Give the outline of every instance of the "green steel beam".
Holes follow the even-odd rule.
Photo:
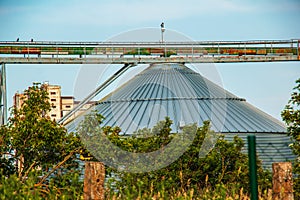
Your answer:
[[[249,163],[249,167],[250,185],[250,192],[251,200],[258,200],[258,191],[257,176],[257,172],[256,153],[256,139],[255,135],[248,135],[248,149]]]

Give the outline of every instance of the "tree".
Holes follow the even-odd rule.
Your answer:
[[[288,135],[290,136],[293,142],[291,146],[292,149],[295,155],[297,156],[294,162],[293,171],[297,176],[294,181],[294,189],[295,199],[300,199],[300,80],[299,78],[296,82],[297,86],[292,89],[294,90],[288,103],[285,107],[286,108],[282,111],[281,115],[287,126]]]
[[[135,174],[123,172],[119,172],[109,168],[114,176],[112,176],[113,190],[123,197],[136,198],[144,198],[138,195],[145,193],[150,196],[149,191],[153,194],[164,193],[165,198],[173,197],[179,191],[182,195],[188,191],[193,191],[194,197],[203,198],[203,194],[208,190],[215,191],[222,189],[224,194],[222,198],[231,192],[235,193],[239,193],[242,187],[247,194],[249,185],[248,176],[248,158],[242,151],[244,144],[241,138],[235,137],[233,142],[227,141],[220,135],[214,147],[204,158],[199,158],[199,152],[205,137],[209,137],[213,132],[209,129],[209,122],[205,122],[203,126],[197,128],[197,132],[192,144],[184,154],[177,160],[168,166],[159,170],[146,173],[141,173]],[[262,169],[260,161],[258,163],[259,185],[265,189],[270,188],[270,174]],[[145,151],[142,147],[149,147],[148,142],[144,140],[144,144],[140,141],[138,146]],[[123,139],[123,144],[129,145],[135,142],[132,138],[128,138],[126,144]],[[189,132],[195,125],[184,126],[184,131]],[[171,125],[167,118],[164,122],[169,126]],[[156,141],[162,142],[160,139]],[[161,138],[161,135],[156,136]]]
[[[151,152],[162,149],[177,137],[190,137],[193,130],[197,133],[192,139],[192,143],[184,153],[173,163],[161,169],[142,173],[134,173],[120,170],[110,166],[117,160],[118,164],[126,169],[126,162],[134,163],[137,168],[145,167],[145,161],[142,156],[135,160],[111,148],[112,153],[107,151],[102,152],[97,158],[106,160],[106,186],[110,192],[106,196],[113,198],[117,196],[121,199],[150,199],[158,193],[162,199],[172,199],[177,192],[184,194],[188,191],[193,193],[195,197],[202,198],[204,193],[211,191],[220,191],[219,199],[223,199],[230,193],[238,194],[243,193],[247,194],[249,185],[248,170],[248,159],[247,155],[243,153],[244,142],[236,136],[232,142],[226,141],[223,136],[219,135],[214,148],[204,157],[199,158],[199,152],[205,138],[213,137],[214,133],[210,129],[209,122],[204,122],[203,127],[198,127],[194,124],[188,125],[183,128],[182,133],[171,133],[171,129],[172,121],[167,117],[151,129],[146,128],[139,130],[131,136],[122,136],[117,133],[121,130],[117,128],[99,126],[104,118],[97,113],[90,113],[78,128],[78,133],[83,137],[87,146],[95,152],[100,152],[102,147],[108,149],[107,142],[98,135],[105,135],[109,141],[127,152],[138,153],[144,153]],[[263,190],[271,187],[270,177],[270,173],[263,171],[262,166],[260,161],[258,161],[258,170],[259,184]],[[175,152],[185,144],[178,141],[178,145],[172,149]],[[161,159],[156,162],[164,162],[168,157]],[[143,154],[144,158],[149,155]],[[107,158],[111,156],[111,161]],[[205,140],[207,142],[214,140]],[[208,199],[215,196],[209,196]]]
[[[0,170],[0,176],[7,176],[13,173],[14,173],[15,169],[14,164],[14,159],[11,157],[10,152],[12,152],[10,141],[11,139],[8,133],[8,128],[5,126],[1,126],[0,131]]]
[[[11,110],[11,114],[7,125],[1,127],[0,131],[1,155],[1,169],[0,178],[4,180],[3,184],[17,183],[11,180],[17,180],[25,187],[31,180],[33,184],[30,185],[31,189],[36,189],[35,194],[46,195],[53,194],[53,190],[59,190],[60,192],[67,191],[65,194],[75,194],[71,192],[81,195],[82,191],[78,189],[68,193],[67,184],[80,186],[79,180],[78,169],[77,154],[83,149],[78,135],[67,132],[63,126],[58,125],[55,121],[51,121],[47,114],[51,108],[45,86],[40,84],[35,84],[24,91],[23,103],[20,108],[14,107]],[[4,185],[0,185],[0,188],[6,187]]]

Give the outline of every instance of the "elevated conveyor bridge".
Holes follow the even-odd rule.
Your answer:
[[[45,41],[20,41],[16,42],[10,41],[0,41],[0,60],[1,66],[0,71],[1,75],[0,86],[0,124],[5,123],[7,117],[6,114],[6,85],[5,64],[124,64],[123,70],[138,64],[157,63],[227,63],[250,62],[265,62],[300,61],[299,50],[300,39],[291,39],[289,40],[261,40],[239,41],[204,41],[182,42],[67,42]],[[100,91],[94,91],[95,94]],[[120,74],[123,73],[121,69]]]
[[[227,62],[261,62],[284,61],[292,61],[299,60],[299,40],[293,39],[289,40],[267,40],[263,41],[259,40],[253,41],[212,41],[178,42],[86,42],[48,42],[44,41],[34,42],[14,42],[4,41],[0,42],[0,62],[12,64],[18,63],[25,64],[47,64],[51,63],[56,64],[71,64],[94,63],[106,64],[109,63],[155,63],[172,62],[176,63],[181,62],[197,63],[208,62],[220,63]]]

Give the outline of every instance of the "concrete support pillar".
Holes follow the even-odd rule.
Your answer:
[[[292,164],[289,162],[280,162],[276,163],[272,164],[273,175],[272,179],[273,187],[273,195],[272,199],[277,200],[292,200],[294,199],[293,194],[293,190],[292,171]]]

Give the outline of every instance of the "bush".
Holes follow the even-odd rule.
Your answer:
[[[216,134],[209,129],[209,122],[205,122],[203,126],[197,128],[195,124],[184,127],[183,132],[188,132],[192,129],[196,129],[196,135],[193,142],[180,158],[168,166],[158,170],[145,173],[137,173],[121,172],[111,167],[107,166],[106,170],[107,178],[106,185],[108,198],[131,199],[143,199],[160,198],[164,199],[181,198],[187,198],[192,195],[192,198],[211,198],[211,191],[217,192],[212,196],[220,199],[237,194],[240,196],[248,194],[249,188],[248,157],[242,151],[244,144],[241,138],[235,137],[233,142],[226,141],[222,135],[218,136],[215,146],[205,157],[201,158],[198,155],[205,137],[212,138]],[[132,136],[119,136],[119,129],[109,127],[90,129],[85,122],[85,127],[79,129],[79,133],[85,133],[89,130],[88,134],[94,145],[98,134],[105,134],[112,143],[127,151],[138,153],[143,152],[150,152],[162,148],[180,134],[171,134],[171,126],[172,122],[168,117],[163,121],[158,123],[152,130],[148,129],[144,129],[139,131]],[[271,177],[270,173],[263,171],[261,164],[258,160],[258,174],[261,191],[267,191],[271,186]],[[96,114],[99,124],[103,118],[100,115]],[[99,140],[99,145],[105,145],[105,142]],[[123,161],[130,161],[123,157]],[[91,118],[87,121],[91,124]],[[205,140],[206,142],[213,140]],[[184,136],[189,138],[189,135]],[[136,163],[137,166],[141,163]]]

